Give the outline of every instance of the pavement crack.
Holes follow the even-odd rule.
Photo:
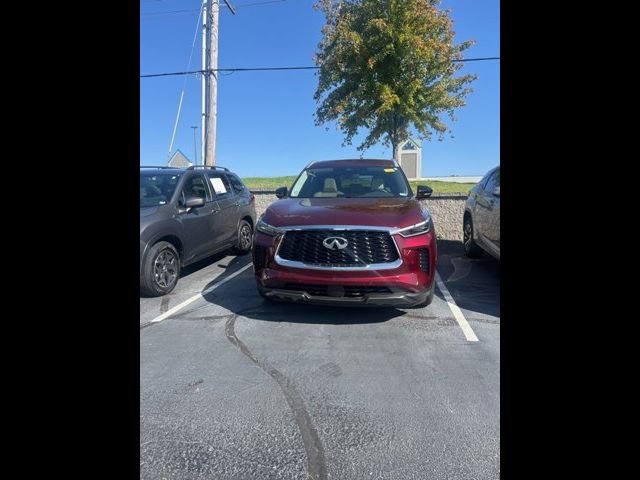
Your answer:
[[[302,436],[307,459],[308,475],[308,480],[327,480],[327,474],[325,453],[317,431],[306,408],[304,401],[293,382],[278,370],[258,360],[245,344],[235,335],[235,322],[238,316],[234,314],[226,321],[225,332],[227,339],[249,359],[268,375],[276,381],[294,415],[295,420]]]

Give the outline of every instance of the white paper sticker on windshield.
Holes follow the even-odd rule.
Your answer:
[[[210,181],[213,187],[216,194],[222,194],[227,192],[227,191],[221,179],[219,178],[210,178]]]

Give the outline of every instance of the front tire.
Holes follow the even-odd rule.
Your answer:
[[[253,234],[253,230],[249,222],[245,220],[241,220],[238,227],[236,246],[234,249],[237,254],[242,255],[247,253],[251,250]]]
[[[171,292],[177,284],[180,272],[180,257],[175,247],[170,242],[161,241],[151,247],[143,266],[143,276],[140,287],[141,291],[146,295],[153,297],[163,296]]]
[[[463,227],[463,245],[466,256],[473,258],[479,257],[482,253],[482,249],[478,246],[474,239],[473,222],[470,215],[464,216]]]

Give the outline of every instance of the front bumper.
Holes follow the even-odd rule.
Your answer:
[[[366,269],[352,270],[345,268],[317,269],[313,266],[295,267],[279,264],[276,255],[281,238],[269,236],[256,231],[253,244],[253,258],[255,278],[259,291],[267,298],[322,305],[357,306],[414,306],[424,303],[433,293],[437,256],[435,231],[426,234],[405,238],[398,235],[395,240],[402,261],[397,267],[388,269]],[[354,295],[340,293],[341,289],[362,290]],[[326,291],[319,295],[317,287],[328,287],[332,292]],[[425,259],[422,255],[425,251],[429,254]]]
[[[275,300],[285,301],[318,305],[335,306],[358,306],[365,307],[369,306],[386,307],[411,307],[423,304],[431,297],[433,297],[433,290],[436,286],[434,281],[427,290],[421,292],[397,291],[390,293],[371,293],[356,297],[346,297],[322,295],[313,295],[305,291],[281,289],[282,288],[265,288],[258,282],[257,287],[261,294],[266,297]]]

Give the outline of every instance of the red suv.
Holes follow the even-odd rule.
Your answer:
[[[428,186],[419,186],[415,197],[401,168],[395,161],[358,159],[314,162],[306,167],[295,181],[290,192],[284,186],[275,191],[279,200],[271,204],[256,224],[252,253],[255,276],[259,293],[267,299],[334,305],[410,306],[427,305],[433,300],[436,262],[436,235],[430,214],[417,200],[431,195],[432,191]]]

